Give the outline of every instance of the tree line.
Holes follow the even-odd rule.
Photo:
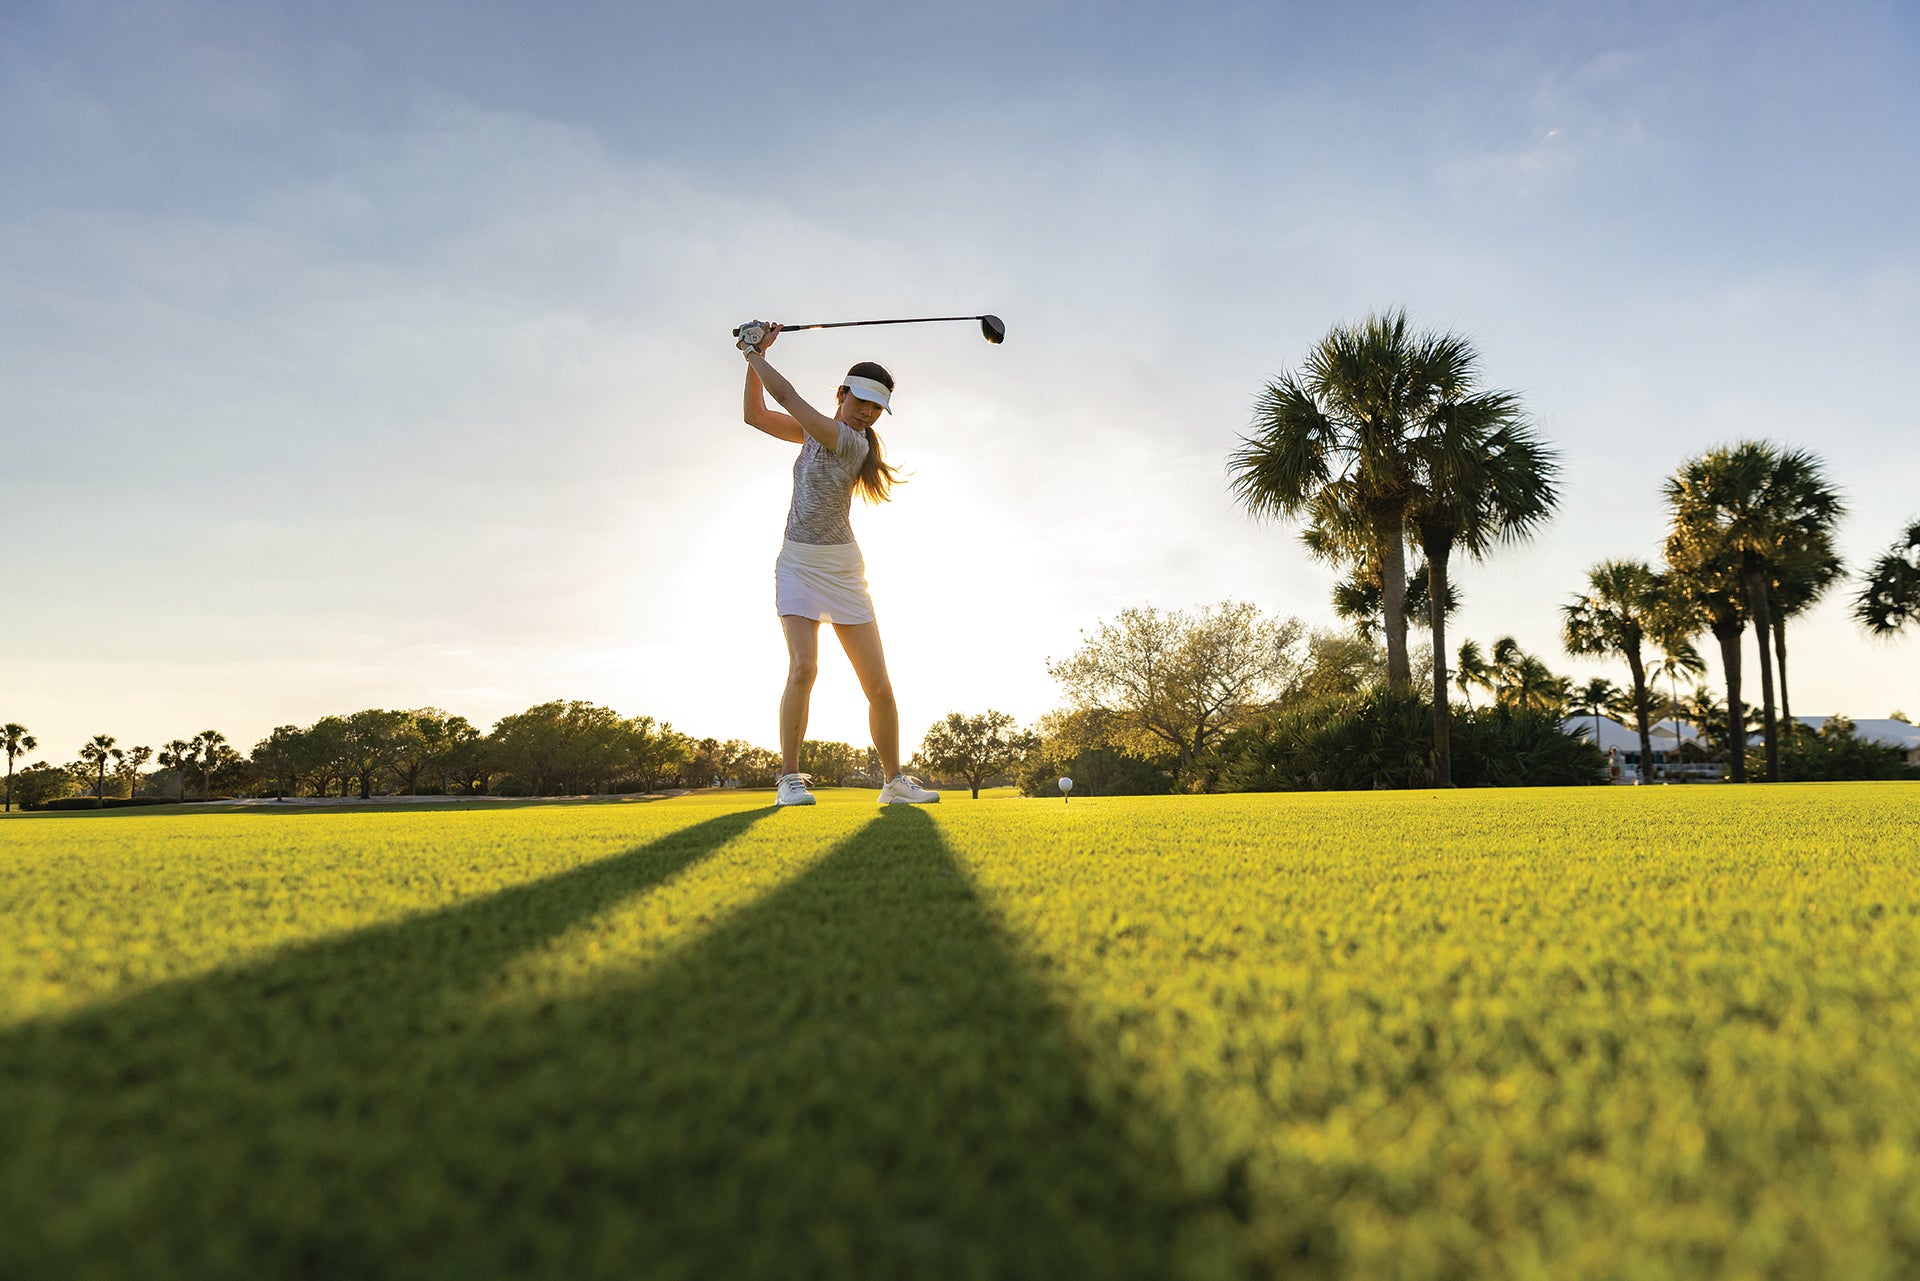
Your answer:
[[[1464,645],[1450,673],[1445,619],[1459,605],[1449,568],[1455,555],[1477,561],[1533,535],[1558,506],[1559,455],[1533,432],[1517,394],[1483,387],[1472,343],[1456,334],[1420,334],[1396,311],[1330,330],[1299,366],[1266,386],[1250,433],[1229,460],[1230,486],[1249,513],[1298,521],[1308,554],[1348,571],[1333,597],[1336,613],[1378,632],[1385,645],[1388,687],[1409,692],[1415,683],[1407,645],[1410,605],[1424,610],[1431,646],[1432,782],[1452,782],[1449,694],[1488,660]],[[1693,640],[1710,634],[1719,647],[1727,689],[1717,715],[1733,781],[1747,778],[1741,637],[1751,630],[1756,648],[1765,778],[1781,778],[1781,725],[1793,737],[1786,685],[1786,625],[1847,575],[1832,541],[1845,506],[1810,451],[1747,440],[1687,460],[1663,486],[1670,519],[1661,571],[1635,560],[1605,560],[1590,571],[1587,590],[1564,608],[1563,640],[1570,654],[1619,656],[1627,661],[1642,770],[1650,769],[1651,678],[1703,672]],[[1863,574],[1853,613],[1870,632],[1889,635],[1920,617],[1920,521]],[[1496,654],[1519,698],[1593,705],[1606,697],[1602,687],[1558,688],[1543,667],[1529,675]],[[1644,661],[1657,649],[1661,658],[1650,674]]]

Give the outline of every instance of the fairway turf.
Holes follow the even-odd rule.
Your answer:
[[[875,811],[871,791],[825,791],[811,810],[772,810],[770,793],[499,810],[26,816],[0,826],[0,1277],[822,1276],[1901,1277],[1920,1274],[1920,786],[1861,784],[1040,800],[1001,797]]]

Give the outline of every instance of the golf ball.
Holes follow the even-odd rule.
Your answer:
[[[1059,781],[1060,790],[1064,793],[1070,791],[1073,785],[1073,780],[1069,777],[1062,777]]]

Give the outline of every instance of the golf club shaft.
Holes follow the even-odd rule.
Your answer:
[[[972,320],[977,321],[985,318],[981,316],[949,316],[848,322],[831,322],[808,324],[785,324],[781,326],[783,332],[844,327]],[[737,337],[739,332],[737,328],[732,333]]]

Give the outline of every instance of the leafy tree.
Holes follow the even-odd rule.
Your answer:
[[[1354,631],[1315,629],[1307,635],[1305,658],[1296,675],[1284,683],[1278,703],[1289,704],[1331,697],[1353,696],[1385,684],[1385,653],[1378,643],[1365,639]]]
[[[1105,708],[1059,709],[1043,716],[1036,729],[1036,744],[1019,768],[1018,782],[1024,796],[1060,797],[1057,782],[1061,776],[1073,778],[1075,795],[1161,795],[1173,790],[1176,757],[1163,746],[1143,758],[1138,747],[1122,747],[1115,736],[1123,733],[1120,716]]]
[[[108,762],[114,758],[116,740],[112,735],[100,734],[92,737],[80,750],[80,760],[85,763],[93,777],[93,784],[96,799],[104,800],[104,780]]]
[[[0,727],[0,750],[4,750],[7,761],[7,777],[5,797],[5,812],[11,812],[13,796],[13,783],[16,758],[32,751],[38,746],[36,739],[21,724],[9,722]]]
[[[82,789],[82,781],[70,769],[52,766],[44,761],[37,761],[20,770],[12,779],[12,796],[18,799],[25,809],[34,809],[51,801],[73,796]]]
[[[737,778],[742,787],[772,787],[777,779],[783,764],[778,753],[768,749],[757,747],[740,740],[729,740],[724,746],[727,752],[727,777]]]
[[[1652,783],[1651,710],[1642,644],[1659,631],[1666,587],[1663,579],[1643,562],[1635,560],[1605,560],[1588,571],[1588,591],[1563,607],[1563,643],[1568,653],[1576,656],[1617,655],[1626,658],[1632,682],[1631,697],[1639,744],[1639,772],[1642,783]]]
[[[633,770],[645,791],[654,791],[671,775],[686,768],[695,755],[692,740],[664,723],[656,725],[651,717],[639,716],[626,722],[626,746]]]
[[[420,776],[431,762],[436,748],[436,739],[448,714],[439,708],[422,708],[400,713],[391,730],[391,753],[388,763],[400,794],[410,796],[418,794]]]
[[[928,729],[919,753],[930,772],[965,778],[974,800],[985,780],[1011,772],[1037,743],[1036,737],[1019,731],[1012,715],[990,709],[984,713],[968,716],[954,711]]]
[[[1694,557],[1735,567],[1746,594],[1746,607],[1757,636],[1762,690],[1762,727],[1768,781],[1779,781],[1778,733],[1775,714],[1770,586],[1777,569],[1829,534],[1845,510],[1835,490],[1825,482],[1818,459],[1808,451],[1782,448],[1766,442],[1744,442],[1691,459],[1665,485],[1674,520],[1671,539]]]
[[[846,743],[818,740],[804,740],[798,755],[799,772],[811,775],[823,785],[841,786],[850,775],[862,772],[865,756]]]
[[[1920,618],[1920,520],[1915,520],[1890,548],[1867,569],[1853,607],[1854,617],[1872,634],[1889,637]]]
[[[374,779],[382,770],[391,770],[402,749],[413,720],[408,712],[384,709],[364,709],[343,718],[343,771],[345,778],[357,781],[360,800],[371,800]]]
[[[289,792],[298,793],[299,780],[304,767],[303,740],[306,734],[295,725],[282,725],[274,729],[267,738],[256,743],[251,754],[253,762],[273,784],[277,799],[284,799]]]
[[[1297,670],[1304,627],[1295,619],[1267,618],[1254,605],[1228,601],[1193,614],[1150,607],[1123,609],[1114,621],[1102,623],[1067,660],[1048,664],[1048,673],[1064,686],[1073,707],[1080,709],[1105,708],[1114,714],[1115,742],[1144,757],[1165,749],[1175,754],[1181,777],[1217,734],[1266,705]]]
[[[346,717],[330,715],[319,719],[302,734],[298,744],[296,767],[309,778],[316,796],[328,796],[335,781],[339,782],[339,796],[346,798],[353,752],[350,731]]]

